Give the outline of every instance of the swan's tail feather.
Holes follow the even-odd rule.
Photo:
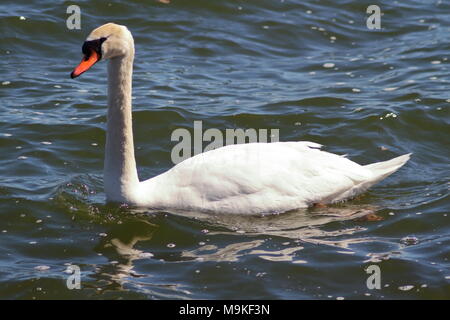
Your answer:
[[[390,160],[375,163],[363,166],[373,172],[374,176],[374,184],[382,180],[396,171],[406,163],[410,159],[411,153],[394,158]]]
[[[367,169],[373,174],[372,177],[348,190],[331,201],[333,203],[339,202],[355,196],[365,191],[369,188],[382,180],[390,175],[396,171],[401,167],[410,159],[411,154],[406,154],[387,161],[379,162],[363,166]]]

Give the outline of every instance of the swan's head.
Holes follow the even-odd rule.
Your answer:
[[[79,65],[75,68],[71,74],[71,78],[75,78],[77,77],[92,67],[97,61],[130,55],[134,55],[134,43],[133,38],[129,30],[124,26],[112,23],[107,23],[93,30],[87,38],[82,47],[83,58]]]

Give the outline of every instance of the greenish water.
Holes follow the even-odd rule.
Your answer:
[[[81,30],[66,29],[66,8],[72,1],[1,1],[0,10],[0,299],[105,299],[109,298],[182,299],[335,299],[340,296],[346,299],[450,299],[449,148],[449,94],[450,7],[447,1],[380,1],[382,30],[369,30],[366,25],[368,1],[176,1],[164,5],[155,1],[77,1],[82,13]],[[412,152],[413,156],[406,166],[359,198],[339,206],[261,217],[182,215],[163,212],[148,212],[105,204],[102,182],[106,111],[106,63],[100,63],[76,81],[68,76],[81,57],[81,44],[93,28],[110,21],[127,25],[134,35],[136,46],[133,101],[136,154],[141,179],[151,178],[173,166],[169,155],[176,143],[169,138],[176,127],[192,130],[194,121],[203,120],[203,128],[276,128],[282,141],[309,140],[325,145],[328,151],[349,155],[352,160],[365,164]],[[65,269],[70,263],[81,267],[81,290],[67,290]],[[381,268],[381,290],[368,290],[366,267],[375,264]]]

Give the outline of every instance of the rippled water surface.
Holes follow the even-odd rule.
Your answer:
[[[1,1],[0,10],[0,298],[51,299],[79,298],[222,299],[230,298],[309,299],[450,298],[449,126],[450,6],[449,1],[380,1],[382,30],[368,30],[366,9],[373,1],[315,1],[273,0],[223,1],[173,0],[166,4],[155,1],[76,1],[81,9],[81,30],[66,29],[67,1]],[[127,25],[134,35],[136,48],[133,96],[135,145],[140,179],[150,178],[173,166],[170,155],[175,143],[169,138],[175,128],[193,129],[194,120],[202,120],[203,129],[254,128],[279,129],[280,140],[310,140],[323,144],[328,151],[347,155],[363,165],[411,152],[413,156],[406,166],[359,198],[341,205],[270,216],[211,216],[143,211],[104,203],[102,175],[106,113],[106,63],[100,63],[75,81],[68,76],[80,59],[83,40],[94,27],[110,21]],[[375,264],[381,269],[381,290],[368,290],[366,267]],[[81,290],[67,290],[68,265],[77,264],[81,270]]]

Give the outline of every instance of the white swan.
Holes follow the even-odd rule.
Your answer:
[[[109,59],[108,70],[108,100],[107,133],[104,168],[104,188],[108,201],[125,203],[136,206],[156,209],[197,211],[219,213],[253,214],[260,213],[277,213],[295,209],[304,208],[316,203],[334,203],[357,195],[394,172],[408,161],[410,153],[388,161],[362,166],[341,156],[319,150],[321,145],[311,142],[252,143],[226,146],[197,155],[182,162],[163,174],[142,182],[138,178],[134,153],[131,104],[132,74],[134,55],[134,40],[128,29],[124,26],[108,23],[92,31],[83,46],[84,58],[71,74],[73,79],[87,70],[98,61]]]

